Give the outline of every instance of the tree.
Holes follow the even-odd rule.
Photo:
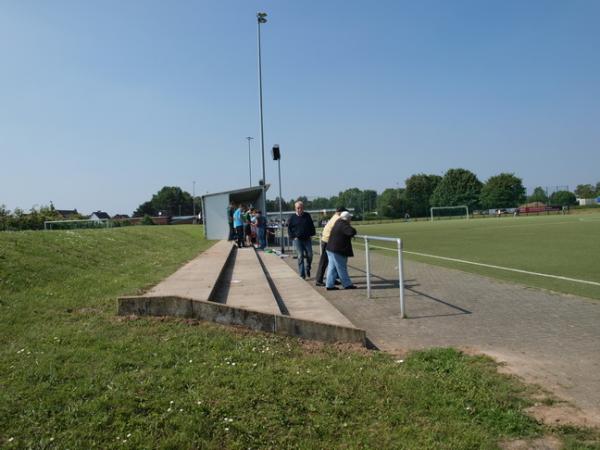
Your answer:
[[[432,195],[430,202],[431,206],[456,206],[465,205],[472,209],[478,207],[482,184],[478,179],[475,174],[466,169],[459,168],[448,170],[442,179],[437,185]]]
[[[414,217],[420,217],[427,216],[429,211],[431,197],[436,187],[442,179],[442,177],[437,175],[415,174],[406,180],[406,187],[405,194],[410,214]]]
[[[370,212],[376,207],[377,201],[378,196],[376,191],[368,189],[362,191],[362,201],[364,212]]]
[[[133,217],[142,217],[146,215],[152,216],[156,216],[158,212],[154,208],[151,201],[149,201],[142,203],[133,213]]]
[[[572,205],[577,205],[576,195],[571,192],[567,191],[557,191],[550,195],[550,203],[553,205],[563,206]]]
[[[315,209],[327,209],[332,208],[330,201],[330,199],[322,197],[318,197],[312,200],[312,208]]]
[[[334,207],[345,207],[349,209],[354,208],[355,214],[361,214],[363,210],[363,204],[362,200],[363,198],[362,191],[357,188],[350,188],[338,194],[337,201]]]
[[[596,183],[595,190],[595,196],[599,196],[600,198],[600,181]]]
[[[388,188],[379,195],[377,199],[377,210],[380,217],[398,218],[403,217],[408,210],[408,204],[405,195],[405,189],[400,189]]]
[[[498,175],[490,177],[482,187],[480,197],[480,203],[483,208],[511,208],[516,207],[523,203],[526,197],[524,188],[521,179],[512,174],[506,173],[502,173]]]
[[[576,188],[574,192],[577,197],[580,198],[585,199],[594,198],[596,194],[596,189],[590,184],[581,184],[576,186]]]
[[[546,204],[548,203],[548,197],[545,190],[541,187],[537,186],[534,190],[531,196],[528,197],[528,202],[540,202]]]
[[[140,205],[137,210],[133,213],[134,217],[144,216],[146,214],[155,216],[160,211],[164,211],[170,215],[174,216],[179,215],[189,215],[193,214],[193,197],[187,192],[178,187],[169,187],[165,186],[154,195],[151,200]]]

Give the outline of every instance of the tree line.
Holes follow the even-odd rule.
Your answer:
[[[295,201],[302,200],[308,210],[332,209],[341,206],[354,209],[355,214],[366,217],[375,216],[382,218],[399,218],[408,213],[411,217],[427,217],[431,206],[455,206],[466,205],[471,210],[484,209],[511,208],[519,206],[527,202],[541,202],[545,204],[560,206],[576,204],[576,198],[600,198],[600,183],[578,185],[574,191],[560,190],[550,193],[542,187],[536,187],[528,198],[521,179],[511,173],[501,173],[481,182],[473,172],[460,168],[448,170],[443,176],[432,174],[416,174],[406,179],[404,187],[387,188],[379,194],[374,190],[362,190],[355,187],[347,189],[334,196],[309,199],[304,196],[282,202],[283,210],[293,210]],[[190,215],[201,211],[200,197],[193,198],[191,194],[175,186],[165,186],[133,212],[134,217],[165,215]],[[0,205],[0,230],[42,229],[45,220],[60,219],[52,204],[24,211],[18,208],[13,211],[8,210],[4,205]],[[274,212],[279,210],[278,198],[267,201],[267,211]]]
[[[578,185],[574,193],[563,189],[550,193],[541,187],[536,187],[531,196],[527,197],[521,178],[511,173],[501,173],[481,182],[473,172],[462,168],[450,169],[442,176],[431,174],[415,174],[405,180],[405,187],[388,188],[379,194],[373,190],[348,189],[335,196],[310,199],[302,196],[288,201],[282,200],[283,210],[293,210],[294,201],[300,200],[304,202],[305,208],[314,210],[335,208],[341,206],[354,209],[355,214],[362,216],[375,215],[379,217],[394,218],[404,217],[407,213],[412,217],[423,217],[428,215],[432,206],[468,206],[470,210],[514,208],[528,202],[539,202],[558,206],[573,205],[577,203],[576,198],[594,198],[600,195],[600,181],[595,185]],[[267,210],[270,212],[279,210],[278,198],[267,201]]]

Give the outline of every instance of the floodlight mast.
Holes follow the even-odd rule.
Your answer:
[[[249,170],[249,186],[252,187],[252,179],[251,160],[251,140],[255,139],[252,137],[246,137],[246,138],[248,141],[248,150]]]
[[[262,167],[263,195],[263,202],[262,209],[266,217],[267,212],[266,203],[266,183],[265,166],[264,143],[263,105],[262,82],[261,42],[261,34],[260,36],[261,24],[267,23],[267,14],[264,12],[257,12],[257,26],[258,48],[258,64],[259,86],[259,99],[260,111],[261,145]]]

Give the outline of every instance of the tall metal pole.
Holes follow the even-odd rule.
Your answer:
[[[262,172],[263,188],[263,202],[262,209],[266,216],[266,181],[265,166],[264,143],[264,135],[263,112],[262,76],[261,47],[261,34],[260,36],[261,23],[267,23],[267,14],[263,12],[257,12],[258,46],[258,64],[259,86],[260,119],[261,137]]]
[[[278,166],[279,188],[279,222],[280,226],[279,228],[281,232],[281,254],[285,254],[284,241],[284,229],[283,225],[282,206],[282,192],[281,177],[281,173],[280,164],[281,160],[279,157],[278,162]]]
[[[246,138],[248,141],[248,150],[249,170],[249,174],[250,182],[249,186],[252,187],[252,179],[251,160],[251,140],[255,139],[252,137],[246,137]]]
[[[192,195],[193,203],[193,219],[192,223],[195,224],[196,222],[196,217],[195,200],[195,186],[196,182],[194,180],[193,183],[193,197]]]

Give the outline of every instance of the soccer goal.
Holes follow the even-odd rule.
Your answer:
[[[112,226],[112,222],[108,219],[83,219],[79,220],[62,220],[44,221],[44,230],[64,230],[88,228],[109,228]]]
[[[469,211],[468,206],[464,205],[458,206],[431,207],[430,210],[431,217],[431,221],[438,219],[462,218],[463,216],[467,219],[469,219]]]

